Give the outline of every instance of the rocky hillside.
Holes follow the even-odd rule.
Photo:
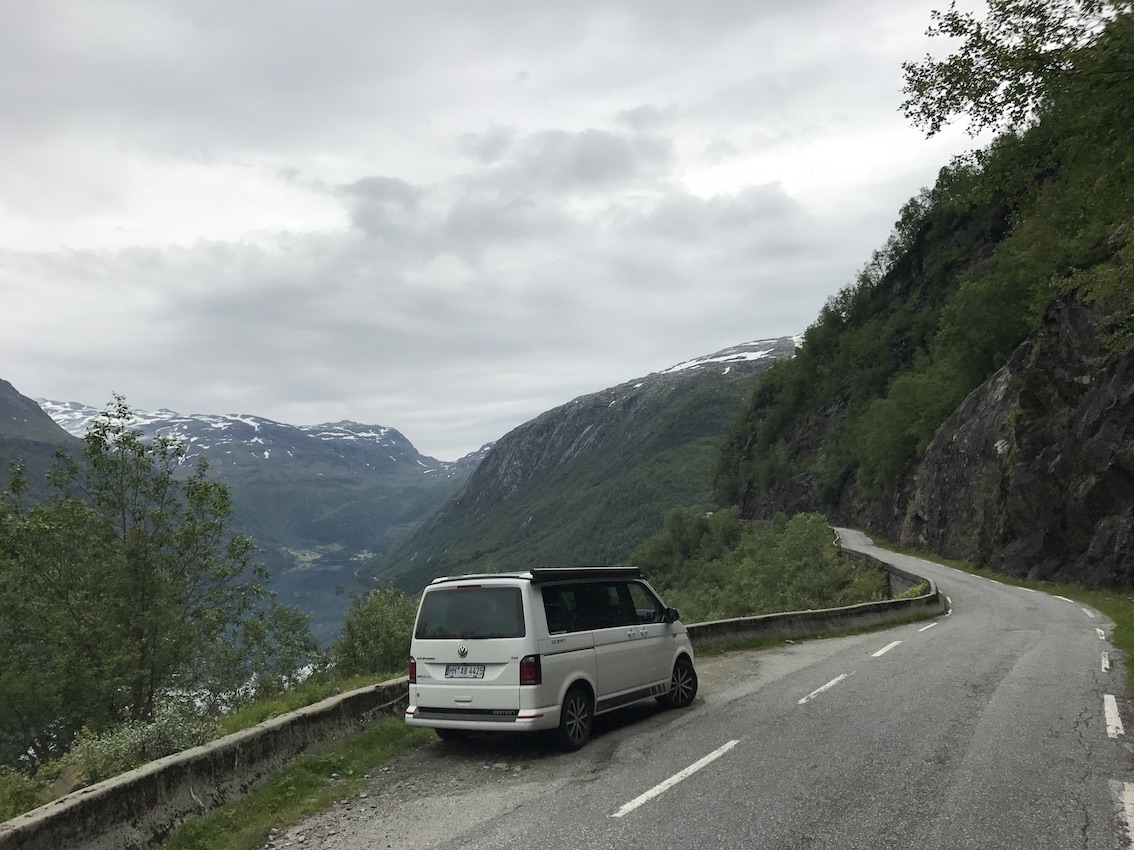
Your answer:
[[[1125,4],[1096,4],[1086,30],[1077,19],[1051,24],[1077,4],[995,4],[1003,27],[981,29],[971,17],[959,16],[971,53],[906,67],[913,114],[934,127],[959,113],[981,126],[997,127],[1013,115],[1018,123],[985,149],[942,168],[938,182],[903,207],[891,238],[853,283],[833,297],[806,333],[797,357],[771,368],[730,434],[717,469],[715,496],[719,506],[737,505],[745,518],[769,518],[777,512],[823,511],[837,521],[1014,575],[1118,586],[1134,582],[1134,187],[1134,79],[1128,58],[1134,53],[1134,12]],[[1037,32],[1044,56],[1001,62],[1018,47],[1005,33]],[[973,61],[993,50],[991,65]],[[1005,115],[991,107],[1004,97]]]
[[[966,398],[939,429],[914,477],[908,508],[899,530],[904,544],[992,563],[1011,575],[1070,579],[1101,587],[1134,583],[1134,350],[1113,358],[1099,340],[1099,311],[1074,297],[1054,303],[1040,331],[1013,354],[1008,363]]]
[[[793,353],[797,340],[786,338],[747,343],[580,398],[547,412],[511,431],[495,444],[455,498],[449,502],[387,558],[377,560],[370,570],[382,580],[393,578],[406,590],[414,592],[436,575],[490,569],[514,569],[537,563],[549,565],[622,562],[639,543],[659,530],[665,514],[671,507],[708,505],[712,471],[725,431],[751,392],[754,381],[770,364]]]
[[[0,380],[0,474],[6,484],[11,463],[24,466],[32,496],[42,494],[46,487],[45,476],[50,465],[52,454],[57,448],[64,447],[77,450],[80,444],[78,439],[69,434],[33,401],[20,393],[8,381]]]

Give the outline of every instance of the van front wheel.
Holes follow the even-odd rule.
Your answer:
[[[698,687],[698,681],[696,672],[691,661],[683,656],[675,662],[671,678],[671,686],[669,692],[657,698],[659,703],[670,708],[686,708],[694,701]]]
[[[557,736],[560,747],[567,751],[578,750],[587,743],[591,733],[593,722],[593,710],[589,694],[583,687],[577,685],[569,689],[564,699]]]

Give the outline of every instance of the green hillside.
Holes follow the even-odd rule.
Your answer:
[[[724,434],[751,391],[753,380],[775,357],[723,367],[702,367],[672,374],[657,374],[583,398],[546,413],[500,439],[458,496],[431,518],[388,558],[378,560],[366,571],[380,580],[393,579],[401,588],[414,593],[434,576],[494,569],[507,570],[533,566],[624,562],[634,548],[661,529],[666,512],[675,505],[708,507],[713,473]],[[792,339],[769,341],[779,358],[795,348]]]
[[[1129,5],[1068,3],[1027,4],[1007,1],[993,3],[991,17],[983,23],[954,11],[938,17],[938,32],[963,40],[952,58],[906,65],[908,116],[931,133],[957,114],[1001,132],[990,146],[943,168],[935,185],[904,206],[891,238],[851,284],[831,299],[808,330],[796,359],[778,362],[763,378],[743,416],[735,422],[716,469],[716,504],[739,506],[744,517],[769,519],[778,511],[820,510],[848,523],[859,523],[894,533],[900,530],[916,486],[917,471],[936,433],[961,402],[1015,355],[1013,384],[1061,339],[1066,349],[1091,353],[1091,369],[1040,405],[1032,405],[1026,391],[1007,421],[1011,437],[1061,404],[1078,404],[1080,390],[1128,359],[1134,335],[1134,21]],[[1016,484],[1010,456],[990,505],[1003,504]],[[1075,333],[1063,317],[1078,304],[1092,316],[1089,329]],[[1050,386],[1060,386],[1059,366],[1042,378]]]

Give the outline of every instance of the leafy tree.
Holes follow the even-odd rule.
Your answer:
[[[630,560],[665,597],[668,603],[680,609],[684,621],[689,622],[840,605],[880,598],[877,580],[859,573],[840,558],[827,519],[819,514],[801,513],[789,519],[782,513],[769,523],[750,523],[739,520],[735,507],[706,516],[704,512],[676,509],[668,514],[662,531],[636,549]]]
[[[922,61],[902,63],[906,81],[903,111],[912,122],[932,136],[954,117],[967,114],[971,135],[984,130],[1018,130],[1032,123],[1046,104],[1085,71],[1077,65],[1077,58],[1100,39],[1111,19],[1131,9],[1130,0],[989,0],[987,17],[980,21],[972,12],[959,12],[954,1],[946,12],[934,11],[927,35],[962,39],[959,49],[941,61],[927,55]]]
[[[345,676],[396,671],[406,666],[409,653],[411,632],[417,609],[417,600],[390,585],[386,589],[375,590],[364,596],[356,596],[344,616],[340,634],[332,646],[331,655],[337,673]]]
[[[140,432],[128,426],[133,414],[119,396],[89,429],[81,457],[58,453],[49,478],[51,494],[39,504],[26,504],[26,481],[17,473],[0,502],[0,706],[1,757],[9,761],[30,752],[36,761],[64,751],[82,725],[96,731],[129,721],[151,721],[163,699],[190,697],[215,702],[233,699],[240,689],[273,687],[292,674],[317,647],[304,616],[277,603],[263,585],[267,571],[254,561],[254,541],[229,529],[232,508],[225,485],[209,480],[203,459],[187,477],[177,473],[185,460],[184,446],[164,438],[143,443]]]

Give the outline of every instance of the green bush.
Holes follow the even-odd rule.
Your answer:
[[[0,766],[0,822],[8,820],[37,806],[39,802],[39,796],[43,787],[41,782],[24,774],[7,767]]]
[[[152,722],[135,721],[126,723],[104,733],[96,733],[85,727],[77,735],[73,749],[89,780],[95,782],[117,775],[152,761],[205,743],[221,735],[220,725],[214,720],[200,717],[183,706],[161,705]]]
[[[677,509],[667,515],[663,531],[637,549],[630,559],[688,623],[805,609],[818,609],[886,598],[886,575],[877,570],[849,565],[839,556],[827,519],[819,514],[799,514],[789,520],[781,514],[770,523],[740,522],[735,508],[713,514]]]
[[[392,586],[355,598],[344,616],[340,633],[332,646],[331,655],[336,675],[345,676],[366,673],[383,673],[404,669],[407,664],[412,626],[416,615],[417,600]]]
[[[923,582],[904,591],[894,598],[901,599],[913,599],[929,593],[930,587],[928,583]]]

